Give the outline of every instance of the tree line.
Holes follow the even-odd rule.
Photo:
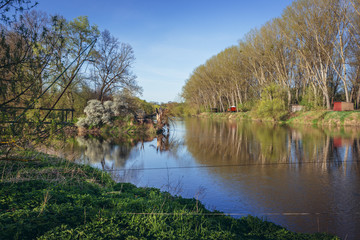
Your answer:
[[[360,0],[297,0],[285,9],[280,17],[271,20],[258,29],[253,29],[240,41],[238,45],[227,48],[218,54],[207,60],[205,64],[198,66],[193,72],[183,87],[182,96],[188,104],[199,111],[209,110],[215,108],[220,111],[226,111],[229,106],[238,106],[238,109],[243,110],[274,107],[280,111],[287,111],[291,104],[302,104],[308,109],[326,108],[331,109],[333,101],[342,101],[359,103],[360,97]]]
[[[73,108],[77,114],[81,114],[89,99],[97,99],[103,102],[125,89],[135,95],[142,92],[141,87],[137,84],[136,77],[132,70],[135,59],[133,48],[129,44],[121,42],[107,30],[100,31],[98,26],[89,22],[88,16],[80,16],[72,20],[68,20],[59,15],[51,16],[44,12],[36,11],[36,2],[25,0],[1,0],[0,5],[1,22],[0,27],[0,107],[25,106],[53,107],[55,100],[58,100],[56,107],[61,108]]]

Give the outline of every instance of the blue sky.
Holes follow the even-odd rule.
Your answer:
[[[211,57],[226,48],[237,44],[251,29],[258,28],[270,19],[281,16],[283,9],[290,4],[293,0],[163,0],[59,0],[37,0],[39,4],[36,9],[52,14],[59,14],[70,20],[80,16],[88,16],[90,23],[98,25],[100,30],[107,29],[122,42],[129,43],[134,49],[136,60],[133,70],[137,76],[138,84],[144,88],[142,98],[148,101],[166,102],[171,101],[179,101],[179,95],[183,86],[195,68],[204,63]]]

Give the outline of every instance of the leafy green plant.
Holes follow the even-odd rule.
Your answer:
[[[283,89],[278,85],[274,84],[270,84],[270,85],[264,88],[261,94],[261,100],[260,100],[256,109],[256,113],[259,117],[266,118],[270,118],[274,120],[285,120],[288,114],[287,106],[286,93],[284,89]]]
[[[249,111],[253,108],[254,104],[254,102],[253,101],[250,101],[246,102],[242,104],[238,104],[238,110],[241,112],[245,112]]]
[[[322,97],[320,94],[316,95],[315,95],[314,91],[311,87],[307,87],[306,89],[305,87],[304,93],[300,102],[300,105],[305,106],[305,110],[311,111],[309,110],[323,109],[322,104]]]

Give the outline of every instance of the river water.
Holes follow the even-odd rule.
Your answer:
[[[211,210],[218,210],[236,217],[241,217],[250,214],[279,224],[293,231],[302,232],[326,232],[335,234],[345,239],[360,239],[360,129],[351,128],[327,128],[323,129],[306,126],[292,127],[245,121],[224,121],[197,119],[190,119],[183,121],[177,121],[171,126],[170,135],[142,141],[88,138],[80,137],[76,139],[76,147],[72,147],[77,162],[94,166],[110,172],[116,180],[130,182],[138,186],[155,187],[183,197],[200,199]]]

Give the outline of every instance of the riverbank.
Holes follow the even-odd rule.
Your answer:
[[[124,135],[139,136],[156,136],[156,130],[154,124],[151,122],[139,123],[133,120],[127,121],[115,121],[115,123],[110,125],[104,125],[100,127],[93,127],[89,128],[76,126],[75,134],[76,135],[85,136],[83,135],[106,136],[120,136]]]
[[[195,199],[187,199],[169,194],[153,188],[140,188],[128,183],[115,183],[110,175],[86,165],[78,165],[65,160],[36,152],[23,152],[19,153],[10,160],[0,160],[1,177],[0,188],[0,230],[4,239],[137,239],[272,239],[339,239],[326,234],[306,234],[294,233],[272,223],[249,216],[239,219],[235,219],[217,212],[211,212]]]
[[[284,124],[300,124],[307,125],[330,126],[360,126],[360,111],[345,111],[341,112],[337,111],[320,110],[318,111],[308,111],[292,113],[287,119],[283,121],[279,121],[279,123]],[[225,113],[210,113],[206,112],[198,115],[198,117],[202,118],[223,119],[243,120],[247,120],[266,121],[275,122],[272,118],[260,118],[251,112]]]

